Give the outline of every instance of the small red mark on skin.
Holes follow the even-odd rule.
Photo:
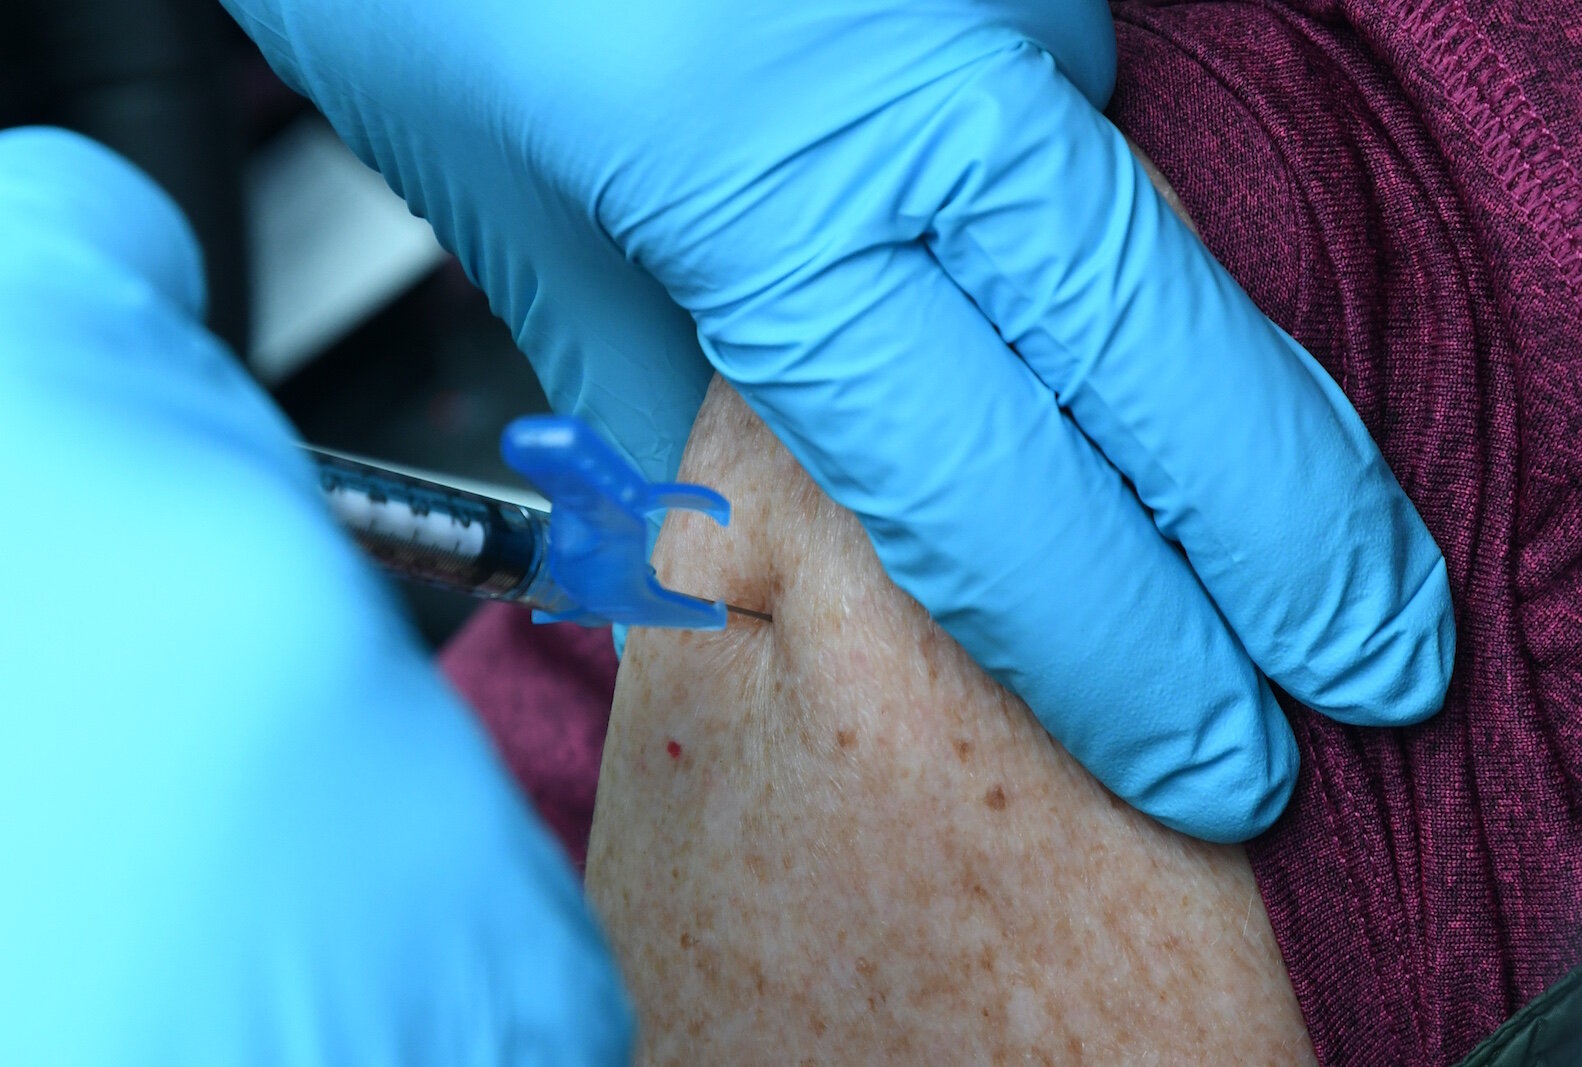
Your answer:
[[[676,741],[672,739],[667,742],[666,749],[670,757],[674,760],[679,760],[682,754],[682,746]]]

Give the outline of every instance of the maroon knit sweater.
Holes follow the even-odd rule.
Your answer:
[[[1304,767],[1294,803],[1276,827],[1248,850],[1321,1062],[1340,1064],[1452,1063],[1582,958],[1582,177],[1582,0],[1400,0],[1396,2],[1261,2],[1115,6],[1123,75],[1110,113],[1173,182],[1211,249],[1268,314],[1301,341],[1344,387],[1447,557],[1458,621],[1458,659],[1446,711],[1422,727],[1390,732],[1347,727],[1292,707]]]
[[[1304,763],[1295,801],[1276,827],[1248,850],[1319,1058],[1324,1064],[1451,1064],[1582,958],[1582,135],[1582,0],[1252,0],[1115,5],[1121,73],[1110,114],[1172,181],[1211,249],[1265,311],[1316,355],[1351,398],[1447,557],[1459,627],[1457,665],[1446,711],[1420,727],[1386,732],[1342,726],[1288,703]],[[603,645],[532,633],[521,613],[486,611],[445,656],[452,677],[480,709],[524,782],[580,855],[614,669]],[[537,649],[545,641],[587,655],[581,675],[567,676]]]

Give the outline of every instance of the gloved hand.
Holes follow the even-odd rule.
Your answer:
[[[228,352],[200,328],[202,281],[197,247],[173,204],[138,172],[100,147],[58,130],[0,133],[0,560],[0,857],[0,1064],[625,1064],[631,1021],[618,980],[564,858],[524,808],[476,727],[432,669],[354,548],[337,534],[285,423]]]
[[[1307,704],[1350,723],[1405,724],[1433,714],[1443,700],[1454,648],[1443,559],[1343,395],[1304,351],[1263,317],[1162,202],[1100,111],[1113,76],[1114,40],[1103,0],[819,0],[764,5],[721,0],[602,0],[560,5],[500,0],[224,0],[269,58],[456,253],[538,368],[552,401],[605,429],[654,477],[671,476],[712,362],[831,495],[861,518],[888,572],[1114,791],[1173,827],[1218,840],[1247,838],[1272,822],[1294,787],[1297,750],[1260,669]]]

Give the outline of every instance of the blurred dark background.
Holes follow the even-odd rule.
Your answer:
[[[210,294],[209,324],[245,361],[310,442],[489,486],[520,486],[496,453],[498,434],[510,417],[548,409],[538,383],[507,330],[422,223],[337,141],[313,108],[281,83],[215,0],[0,0],[0,127],[45,123],[73,128],[110,146],[149,172],[183,206],[204,247]],[[430,644],[442,642],[477,605],[467,598],[401,583],[414,618]]]

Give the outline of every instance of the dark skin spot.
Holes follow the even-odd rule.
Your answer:
[[[856,736],[853,730],[838,729],[836,732],[836,740],[839,747],[844,750],[852,748],[856,742]]]
[[[968,762],[971,754],[972,746],[971,742],[965,739],[956,739],[953,743],[954,750],[959,759],[964,763]]]
[[[827,1023],[821,1016],[814,1014],[809,1021],[815,1036],[822,1036],[827,1030]]]
[[[1007,798],[1002,786],[997,784],[985,795],[984,803],[993,811],[1003,811],[1007,805]]]
[[[927,671],[930,686],[937,685],[939,678],[939,663],[944,661],[947,638],[942,630],[931,624],[920,642],[920,652]]]
[[[695,944],[695,940],[689,932],[682,931],[679,940],[680,947],[685,950],[690,948]]]
[[[858,957],[855,967],[858,973],[866,978],[871,978],[876,971],[876,965],[865,957]]]

